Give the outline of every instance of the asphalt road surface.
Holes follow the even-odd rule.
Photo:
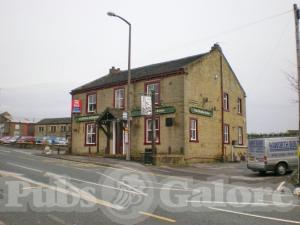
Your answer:
[[[182,171],[174,172],[159,168],[151,169],[141,166],[140,168],[120,167],[116,168],[97,165],[80,163],[34,155],[31,151],[4,147],[0,145],[0,224],[13,225],[59,224],[68,225],[80,225],[139,224],[158,224],[211,225],[256,224],[281,224],[300,224],[300,208],[299,199],[288,192],[280,193],[276,191],[278,181],[276,177],[270,177],[259,179],[248,177],[247,182],[242,179],[230,183],[225,176],[205,176],[205,180],[198,177],[185,176]]]

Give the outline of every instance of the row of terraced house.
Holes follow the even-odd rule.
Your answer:
[[[36,122],[26,118],[22,119],[18,118],[18,119],[14,118],[9,112],[4,112],[0,114],[0,137],[9,136],[36,136],[40,137],[45,136],[49,136],[62,137],[69,138],[71,133],[71,117],[57,118],[46,118]]]

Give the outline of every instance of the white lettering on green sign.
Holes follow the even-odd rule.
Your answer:
[[[155,113],[159,115],[160,114],[168,114],[175,113],[176,111],[175,107],[171,106],[167,107],[163,107],[155,109]],[[138,109],[133,111],[132,110],[131,115],[132,117],[136,117],[141,116],[141,111]]]
[[[190,107],[190,113],[195,114],[201,115],[203,116],[212,117],[213,115],[213,111],[211,111],[199,108],[194,107]]]
[[[99,115],[93,115],[89,116],[85,116],[77,117],[75,118],[76,122],[80,122],[95,121],[97,118],[98,120]]]

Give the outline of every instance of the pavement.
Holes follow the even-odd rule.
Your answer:
[[[275,191],[279,181],[286,179],[287,177],[278,177],[271,174],[263,177],[244,170],[245,163],[231,164],[198,164],[188,167],[165,167],[145,166],[137,163],[118,160],[89,157],[67,156],[54,156],[46,157],[37,155],[38,151],[9,148],[0,145],[0,224],[12,225],[52,224],[75,225],[88,225],[133,224],[180,224],[191,225],[208,224],[212,225],[253,224],[300,224],[299,199],[291,194],[283,194]],[[55,157],[70,157],[64,159]]]

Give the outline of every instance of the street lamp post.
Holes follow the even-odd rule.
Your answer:
[[[120,19],[129,25],[129,36],[128,55],[128,72],[127,97],[127,117],[128,135],[128,148],[126,152],[126,160],[130,160],[131,139],[131,131],[130,126],[131,128],[131,123],[130,118],[131,120],[130,103],[130,95],[131,77],[131,25],[127,20],[120,16],[112,12],[108,12],[107,15],[109,16],[116,17]]]

